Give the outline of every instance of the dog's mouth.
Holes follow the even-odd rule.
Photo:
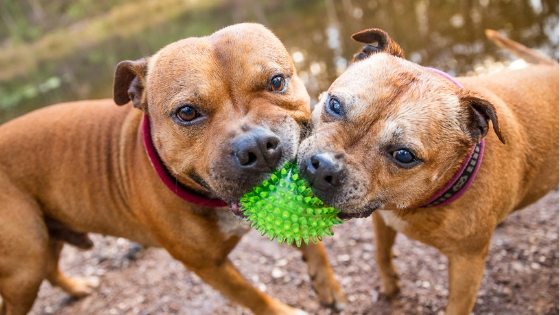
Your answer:
[[[376,206],[372,208],[367,208],[360,211],[351,213],[343,212],[338,213],[338,218],[343,220],[347,220],[355,218],[366,218],[370,216],[373,212],[379,208],[379,206]]]
[[[343,212],[338,213],[338,218],[344,220],[349,220],[355,218],[366,218],[370,216],[373,212],[379,208],[379,206],[375,206],[373,207],[364,209],[358,212],[349,213]],[[241,206],[239,201],[229,201],[229,208],[233,215],[241,219],[246,219],[249,217],[244,214],[244,210],[241,210]]]
[[[249,217],[245,215],[243,210],[241,210],[241,205],[240,207],[239,201],[230,201],[229,204],[230,210],[234,216],[235,216],[241,219],[245,219]]]

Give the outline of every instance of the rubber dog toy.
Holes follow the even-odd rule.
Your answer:
[[[261,186],[255,187],[252,192],[246,193],[240,201],[240,208],[248,218],[247,221],[252,221],[251,227],[255,228],[263,237],[266,233],[271,242],[275,237],[281,245],[285,241],[289,246],[294,242],[299,247],[303,241],[308,244],[310,239],[315,243],[322,240],[323,235],[332,236],[334,233],[331,226],[344,223],[336,216],[340,211],[326,205],[313,195],[312,191],[298,175],[297,163],[293,161],[286,164],[279,170],[273,173],[269,179],[263,182]]]

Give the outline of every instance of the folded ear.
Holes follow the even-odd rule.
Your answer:
[[[466,127],[474,143],[478,143],[481,139],[487,135],[489,127],[489,121],[492,121],[492,124],[494,131],[502,143],[506,144],[506,141],[502,134],[495,108],[491,103],[485,100],[476,93],[462,89],[460,92],[459,99],[463,107],[467,109],[467,120]]]
[[[141,109],[143,108],[143,94],[147,72],[147,64],[149,57],[148,57],[133,61],[127,60],[119,63],[116,68],[114,78],[114,100],[117,105],[123,105],[132,100],[134,107]]]
[[[370,29],[367,29],[352,35],[352,39],[362,43],[373,44],[364,46],[361,51],[354,55],[352,62],[356,62],[366,58],[371,55],[377,53],[384,52],[400,58],[405,58],[405,54],[400,46],[392,40],[386,32],[380,29],[374,28]]]

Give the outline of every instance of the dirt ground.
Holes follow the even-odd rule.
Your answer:
[[[130,242],[123,239],[94,235],[95,248],[83,253],[67,245],[63,253],[62,268],[71,276],[100,276],[101,285],[93,295],[80,300],[70,299],[65,293],[45,282],[42,287],[31,314],[81,314],[187,314],[191,315],[228,314],[250,314],[250,312],[230,302],[173,259],[163,249],[149,249],[139,252],[135,260],[128,257]],[[486,265],[486,270],[474,310],[474,314],[559,314],[559,195],[557,189],[535,204],[510,216],[495,232]],[[391,302],[379,293],[380,281],[374,259],[375,250],[370,219],[355,219],[335,228],[335,236],[324,241],[332,265],[350,303],[341,314],[443,314],[448,293],[447,272],[447,260],[434,249],[399,235],[396,242],[395,263],[401,274],[402,292]],[[319,305],[299,252],[287,246],[279,246],[251,231],[240,243],[230,256],[243,275],[257,287],[271,295],[312,314],[333,314],[334,312]]]

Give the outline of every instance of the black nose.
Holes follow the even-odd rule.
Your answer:
[[[271,131],[265,128],[257,127],[233,140],[233,152],[238,165],[241,169],[262,172],[268,172],[277,167],[277,165],[282,155],[282,149],[280,143],[280,138]]]
[[[313,156],[308,159],[305,172],[310,185],[315,188],[325,191],[339,187],[342,183],[345,171],[342,163],[331,153],[322,153]]]

